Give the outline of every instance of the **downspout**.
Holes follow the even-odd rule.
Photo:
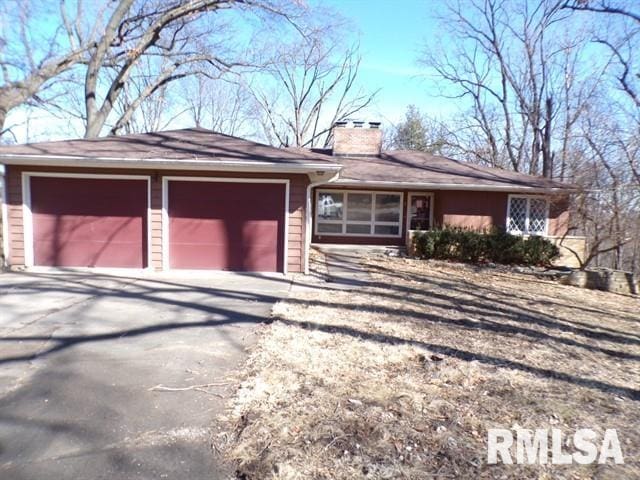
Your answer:
[[[304,274],[309,275],[309,257],[312,234],[312,202],[311,193],[313,188],[332,182],[338,179],[340,172],[338,172],[328,179],[311,183],[307,186],[306,195],[306,209],[305,230],[304,255]]]
[[[6,178],[6,168],[4,165],[0,165],[0,182],[1,196],[0,201],[2,226],[1,224],[2,232],[2,246],[1,252],[2,260],[0,267],[7,267],[9,259],[9,239],[8,216],[7,201]]]

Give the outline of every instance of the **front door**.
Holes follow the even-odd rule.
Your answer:
[[[411,193],[409,197],[408,220],[407,224],[409,230],[427,230],[432,228],[432,218],[433,198],[433,194]]]

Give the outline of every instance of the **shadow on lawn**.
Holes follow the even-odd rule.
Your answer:
[[[568,319],[555,317],[527,307],[505,298],[505,292],[498,289],[486,286],[481,287],[459,276],[455,277],[449,276],[445,279],[432,273],[428,276],[400,274],[383,269],[371,264],[357,264],[349,257],[344,257],[343,261],[352,265],[341,265],[341,269],[348,269],[354,272],[362,272],[362,267],[379,272],[396,279],[409,280],[459,293],[471,298],[453,297],[430,289],[415,288],[404,285],[377,282],[373,280],[361,281],[345,277],[345,284],[366,288],[376,288],[376,294],[395,300],[422,305],[430,305],[436,307],[450,307],[454,303],[455,308],[468,318],[461,318],[459,326],[465,327],[465,320],[477,314],[487,315],[518,323],[525,323],[525,328],[506,324],[488,321],[488,330],[507,333],[529,334],[534,337],[552,340],[557,338],[526,327],[530,325],[537,325],[542,327],[588,338],[626,345],[640,345],[640,336],[636,334]],[[586,308],[536,298],[537,302],[584,311],[590,313],[602,313],[599,311],[593,312]],[[615,357],[640,359],[638,356],[627,357],[626,352],[609,351],[601,350]],[[582,345],[571,339],[559,338],[560,343],[591,348],[591,345]],[[531,301],[532,298],[509,292],[509,299]],[[625,315],[620,320],[635,322],[637,318]],[[333,282],[339,284],[343,282],[342,278],[332,275]],[[472,321],[469,328],[478,329],[478,322]],[[409,315],[423,318],[420,313],[409,311]],[[429,315],[425,314],[427,320],[432,320]],[[342,308],[351,308],[348,304]],[[364,309],[368,306],[358,306]]]
[[[541,341],[550,342],[595,352],[617,359],[635,362],[640,361],[640,356],[624,351],[584,342],[563,335],[568,334],[586,339],[603,341],[622,346],[640,345],[640,338],[636,334],[550,315],[535,310],[519,304],[515,300],[533,301],[531,297],[509,293],[509,300],[499,288],[480,286],[457,275],[449,275],[445,278],[432,272],[427,276],[393,272],[373,264],[364,263],[356,256],[324,252],[329,266],[338,265],[344,273],[345,284],[361,289],[369,287],[371,295],[380,296],[425,308],[418,311],[412,309],[402,310],[369,304],[332,304],[337,308],[365,311],[414,319],[420,322],[446,324],[469,331],[489,331],[499,336],[508,337],[518,335]],[[346,326],[330,326],[305,323],[301,326],[336,333],[340,333],[389,344],[410,344],[467,361],[475,361],[529,373],[607,392],[614,392],[640,401],[640,390],[632,388],[613,385],[599,380],[586,378],[507,359],[458,349],[451,346],[426,343],[411,339],[382,335],[375,335]],[[361,281],[357,286],[348,272],[360,273],[364,269],[381,273],[394,279],[419,282],[422,289],[395,283],[381,283],[373,280]],[[611,313],[578,305],[569,305],[546,298],[543,303],[594,314]],[[429,307],[453,309],[459,313],[451,319],[429,313]],[[624,322],[637,322],[637,317],[626,313],[616,312],[615,317]],[[331,274],[332,282],[342,283],[341,275]],[[463,295],[453,297],[441,292],[437,288]],[[536,329],[536,327],[560,333],[558,335]],[[311,302],[321,307],[324,302]],[[475,320],[473,316],[481,316],[482,320]]]
[[[631,388],[612,385],[598,380],[580,377],[550,369],[541,368],[519,362],[471,352],[447,346],[424,342],[390,335],[374,334],[346,326],[325,325],[312,322],[297,322],[284,319],[278,319],[283,323],[301,328],[321,331],[333,334],[341,334],[389,345],[410,345],[427,349],[432,352],[469,362],[476,361],[485,364],[529,373],[539,377],[554,379],[580,386],[598,390],[608,393],[615,393],[629,398],[636,401],[640,401],[640,390]]]

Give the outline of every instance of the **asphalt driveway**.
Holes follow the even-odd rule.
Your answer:
[[[192,277],[160,275],[139,278],[79,273],[0,273],[0,478],[22,479],[225,478],[227,471],[212,452],[211,439],[216,432],[215,417],[221,412],[230,389],[229,374],[243,360],[245,348],[254,340],[256,326],[268,318],[273,302],[287,294],[290,284],[284,278],[226,274]]]

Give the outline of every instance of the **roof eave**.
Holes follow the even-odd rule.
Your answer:
[[[331,163],[314,162],[296,163],[260,161],[198,160],[183,160],[156,158],[140,159],[105,157],[88,157],[72,156],[0,154],[0,164],[11,165],[66,167],[101,168],[157,169],[187,170],[236,171],[249,172],[253,171],[266,172],[295,173],[306,173],[320,171],[338,171],[342,170],[342,165]]]
[[[374,181],[343,179],[339,179],[332,183],[336,185],[357,187],[360,186],[388,188],[394,187],[399,188],[408,188],[436,190],[453,190],[476,191],[515,192],[542,193],[567,193],[575,189],[569,186],[549,187],[531,186],[515,184],[501,185],[492,185],[472,184],[450,183],[416,182],[382,181]]]

